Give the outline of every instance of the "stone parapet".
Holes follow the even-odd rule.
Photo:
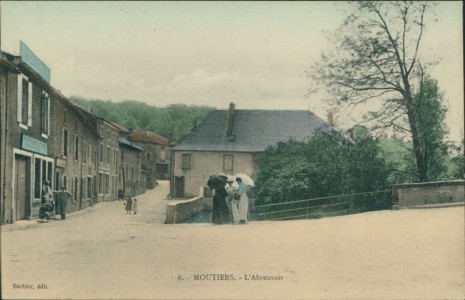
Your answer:
[[[464,180],[457,180],[455,181],[446,181],[421,183],[399,184],[393,186],[394,201],[393,205],[393,209],[411,208],[423,206],[438,206],[463,203],[465,199],[464,188]]]
[[[172,200],[167,204],[166,213],[166,217],[165,224],[173,224],[180,223],[189,218],[193,215],[202,211],[203,211],[204,205],[203,197],[195,197],[190,199],[184,200]]]

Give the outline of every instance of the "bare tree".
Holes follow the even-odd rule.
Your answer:
[[[355,105],[362,104],[377,99],[382,101],[382,108],[378,111],[372,113],[366,117],[376,124],[375,129],[393,128],[399,131],[407,132],[411,135],[419,180],[427,181],[427,170],[424,146],[419,128],[417,109],[413,100],[414,93],[422,84],[424,74],[428,64],[420,62],[420,47],[425,26],[425,14],[430,8],[432,4],[428,2],[408,1],[394,2],[361,1],[354,3],[356,7],[355,11],[346,18],[342,26],[332,35],[334,46],[333,50],[322,56],[321,61],[313,66],[309,74],[316,82],[324,85],[331,96],[329,100],[332,104],[338,106],[346,104]]]

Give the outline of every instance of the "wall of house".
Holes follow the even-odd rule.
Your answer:
[[[170,171],[170,158],[171,154],[169,146],[159,145],[154,143],[133,141],[133,143],[139,146],[144,149],[141,159],[141,166],[143,170],[147,172],[147,188],[151,189],[155,187],[158,179],[164,180],[169,179]]]
[[[4,155],[2,167],[4,170],[2,174],[4,178],[2,193],[2,210],[1,214],[3,223],[10,223],[20,219],[29,219],[38,217],[41,200],[43,181],[48,180],[53,183],[53,173],[54,165],[52,144],[53,140],[53,126],[49,126],[49,131],[45,132],[41,126],[41,120],[45,115],[41,113],[41,99],[42,91],[46,91],[50,98],[50,112],[46,111],[50,121],[53,114],[54,99],[50,93],[48,86],[44,86],[42,81],[38,80],[36,75],[22,68],[22,75],[26,76],[28,83],[27,91],[31,96],[28,102],[29,121],[19,122],[18,109],[18,83],[22,76],[14,73],[3,73],[3,86],[7,89],[3,92],[9,107],[4,111],[5,117],[4,126],[8,129],[6,133],[2,132],[2,139],[5,144],[2,155]]]
[[[61,99],[55,102],[54,126],[55,132],[54,136],[55,170],[55,189],[59,189],[62,185],[73,195],[72,199],[69,199],[67,209],[69,212],[76,211],[89,206],[96,200],[97,172],[97,163],[98,159],[96,150],[99,144],[99,139],[91,126],[83,123],[81,119],[74,109],[66,102]],[[67,131],[67,143],[64,139]]]
[[[464,180],[456,180],[458,181],[438,182],[404,184],[393,185],[394,197],[394,206],[401,208],[416,206],[433,205],[442,204],[440,205],[464,202]]]
[[[133,196],[139,195],[145,192],[146,186],[146,172],[143,172],[141,168],[141,157],[142,151],[120,144],[119,150],[121,154],[120,157],[120,174],[118,184],[118,189],[126,196],[130,195]]]
[[[171,196],[174,198],[180,197],[187,198],[198,196],[200,189],[206,185],[210,175],[221,173],[232,175],[239,173],[244,173],[252,177],[258,172],[256,161],[257,154],[253,153],[244,153],[236,152],[232,153],[214,152],[186,151],[173,151],[173,175],[171,187]],[[225,169],[224,165],[225,155],[232,155],[232,169]],[[190,167],[183,166],[183,155],[190,155],[191,159],[191,163]],[[185,183],[183,188],[179,186],[183,181]],[[183,195],[179,195],[180,190],[184,190]]]
[[[119,133],[116,129],[105,122],[100,122],[98,126],[98,132],[102,138],[98,147],[98,155],[99,159],[97,180],[98,202],[114,200],[118,198],[118,192],[119,152],[120,150],[118,142],[118,135]]]
[[[0,206],[0,223],[3,223],[4,203],[3,199],[6,193],[5,170],[6,172],[6,159],[5,155],[6,153],[6,141],[5,137],[6,129],[6,120],[7,116],[6,111],[7,102],[6,100],[8,96],[7,91],[7,77],[10,72],[8,68],[0,64],[0,138],[0,199],[2,199]]]

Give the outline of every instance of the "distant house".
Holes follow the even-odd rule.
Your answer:
[[[141,167],[147,174],[147,188],[154,188],[156,184],[156,179],[169,179],[171,155],[170,149],[175,143],[169,139],[152,132],[148,131],[130,130],[129,137],[130,141],[144,149],[141,160]]]
[[[309,111],[287,110],[235,110],[235,106],[232,102],[228,110],[219,110],[215,111],[181,140],[172,149],[172,167],[170,192],[173,197],[189,197],[198,195],[205,185],[209,175],[216,173],[233,174],[244,173],[252,177],[256,176],[258,170],[257,157],[264,152],[268,146],[276,145],[278,142],[291,140],[302,141],[308,140],[316,130],[320,129],[326,131],[330,131],[330,126],[316,115]]]
[[[120,153],[121,153],[119,165],[120,165],[118,186],[120,195],[130,195],[134,196],[139,195],[145,192],[147,179],[147,172],[141,168],[142,156],[144,149],[129,141],[130,131],[118,124],[112,123],[119,131],[118,139],[119,149]]]

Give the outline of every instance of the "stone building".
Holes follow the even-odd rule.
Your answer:
[[[328,131],[331,127],[312,112],[293,110],[235,110],[235,106],[232,102],[228,110],[217,110],[176,144],[172,149],[171,163],[172,167],[170,189],[171,197],[190,197],[199,195],[206,184],[210,175],[221,173],[229,175],[243,173],[255,178],[258,172],[257,158],[265,151],[267,147],[275,145],[279,142],[288,140],[305,141],[318,129]]]
[[[96,117],[87,113],[72,103],[62,95],[53,107],[55,114],[53,126],[56,132],[54,141],[55,165],[55,189],[59,189],[62,186],[73,194],[73,198],[69,200],[67,208],[70,212],[79,210],[89,206],[98,201],[97,194],[98,179],[97,175],[99,168],[98,162],[99,158],[97,147],[102,138],[92,124],[92,120]]]
[[[157,179],[169,179],[171,154],[170,149],[175,143],[169,139],[149,131],[145,131],[131,130],[129,134],[129,140],[144,149],[141,160],[141,167],[147,174],[147,188],[151,189],[156,186]]]
[[[118,186],[121,193],[119,194],[136,196],[145,192],[147,183],[147,172],[141,168],[142,152],[143,154],[144,149],[129,141],[129,131],[119,125],[120,129],[118,139],[120,153],[121,153],[119,165],[119,175]]]
[[[42,184],[46,179],[53,184],[54,176],[54,158],[53,147],[54,129],[50,121],[53,116],[53,106],[57,97],[57,92],[50,86],[50,69],[23,44],[21,44],[21,52],[27,59],[1,51],[1,65],[0,82],[2,126],[1,131],[2,148],[1,153],[2,184],[1,199],[1,223],[10,223],[16,220],[33,218],[38,216],[42,193]]]
[[[11,223],[17,220],[38,218],[42,196],[42,186],[46,180],[51,183],[51,187],[55,190],[63,186],[74,195],[68,203],[68,212],[80,210],[96,202],[118,199],[118,188],[127,194],[138,195],[145,191],[147,172],[141,169],[141,153],[143,149],[127,140],[129,132],[120,126],[110,122],[72,103],[50,84],[50,69],[21,41],[19,56],[0,51],[0,113],[1,117],[0,128],[0,171],[1,223]]]

